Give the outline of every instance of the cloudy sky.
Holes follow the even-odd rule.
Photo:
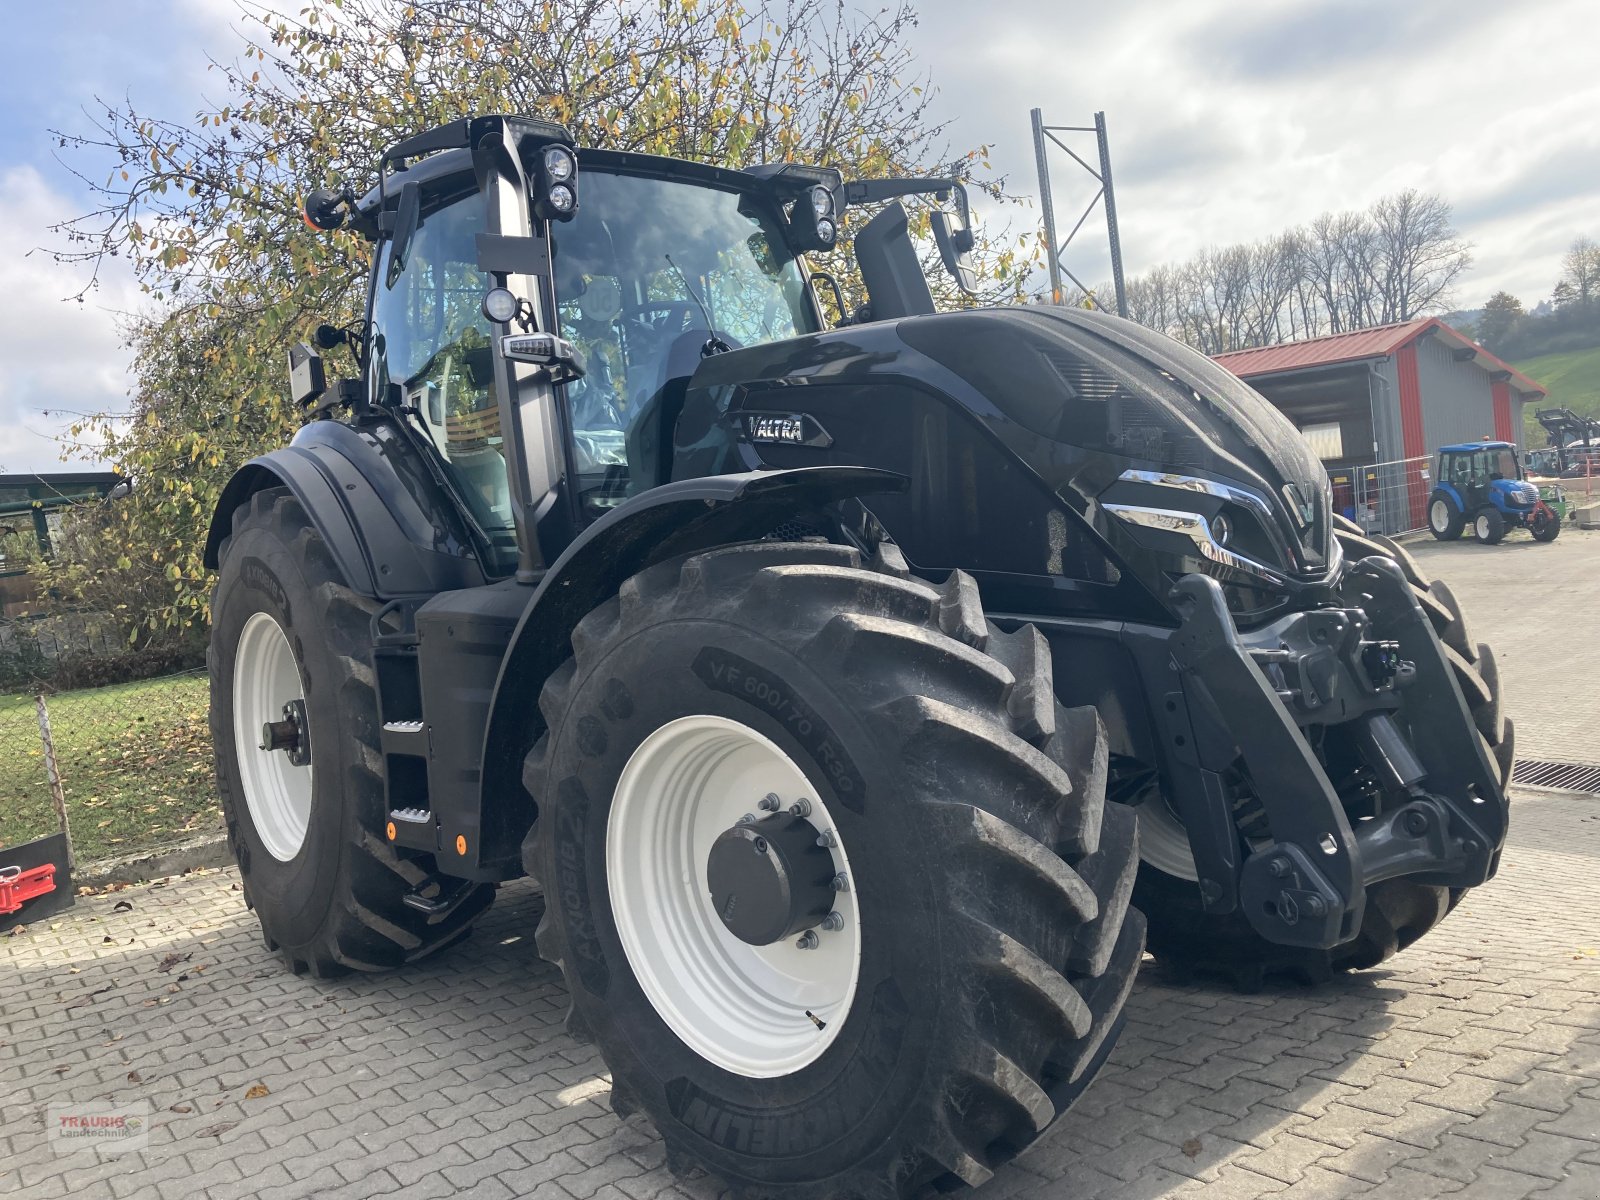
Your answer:
[[[1503,287],[1531,306],[1550,293],[1563,249],[1580,233],[1600,237],[1600,15],[1591,0],[1196,0],[1123,0],[1115,5],[1063,0],[923,0],[914,46],[936,82],[953,149],[988,142],[1014,193],[1036,192],[1028,110],[1041,106],[1049,124],[1086,125],[1104,109],[1110,129],[1126,268],[1130,274],[1216,244],[1252,238],[1409,186],[1439,192],[1453,202],[1459,229],[1474,245],[1475,264],[1454,299],[1469,308]],[[82,287],[83,273],[52,261],[50,223],[84,208],[84,191],[55,158],[48,128],[82,129],[94,96],[130,96],[140,108],[181,119],[193,113],[208,90],[207,56],[233,53],[232,0],[74,0],[8,13],[9,67],[0,82],[0,471],[60,470],[57,436],[73,411],[119,409],[128,387],[116,322],[140,301],[126,278],[113,269],[82,305],[67,298]],[[1052,164],[1059,218],[1070,222],[1092,194],[1092,183],[1061,155]],[[1089,281],[1106,277],[1102,228],[1086,227],[1068,262]],[[1032,208],[1012,215],[1018,232],[1038,215]]]

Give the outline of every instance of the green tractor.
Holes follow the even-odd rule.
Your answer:
[[[402,967],[464,938],[502,882],[531,874],[544,890],[536,946],[566,976],[572,1033],[595,1039],[611,1071],[613,1107],[654,1121],[674,1167],[705,1167],[742,1194],[819,1200],[981,1184],[1074,1102],[1112,1050],[1147,939],[1157,957],[1249,977],[1282,971],[1308,978],[1377,963],[1424,934],[1499,862],[1513,739],[1492,666],[1446,589],[1420,581],[1404,552],[1334,521],[1321,462],[1266,400],[1196,352],[1116,317],[1051,307],[937,312],[900,196],[932,194],[934,240],[957,285],[971,283],[965,195],[957,179],[844,180],[832,170],[786,164],[736,170],[575,145],[562,127],[523,117],[477,117],[424,132],[384,153],[374,187],[313,192],[306,217],[320,228],[352,227],[374,242],[367,314],[354,328],[319,330],[321,349],[347,348],[357,370],[332,386],[313,347],[291,351],[292,392],[313,417],[288,445],[243,466],[223,492],[213,523],[212,727],[229,836],[268,948],[311,976]],[[871,210],[853,238],[867,303],[830,328],[806,254],[830,252],[848,208]]]

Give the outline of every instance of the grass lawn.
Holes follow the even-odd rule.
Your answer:
[[[1549,398],[1539,405],[1528,404],[1524,417],[1528,435],[1526,444],[1535,447],[1546,445],[1547,437],[1533,417],[1535,407],[1564,407],[1590,417],[1600,416],[1600,347],[1537,356],[1513,364],[1519,370],[1549,390]]]
[[[207,716],[207,678],[201,673],[47,696],[51,727],[77,858],[81,862],[127,854],[220,827]],[[0,696],[0,848],[54,832],[56,825],[32,696]]]

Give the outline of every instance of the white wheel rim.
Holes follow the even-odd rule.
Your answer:
[[[1446,502],[1442,500],[1436,500],[1432,506],[1433,524],[1434,529],[1442,532],[1448,527],[1448,512]]]
[[[287,637],[275,619],[266,612],[256,612],[246,621],[235,651],[233,686],[234,738],[241,785],[253,826],[266,850],[279,861],[291,861],[305,843],[312,801],[312,767],[291,764],[287,750],[267,751],[260,748],[264,724],[283,719],[285,704],[304,699],[297,663]]]
[[[1198,872],[1185,828],[1161,796],[1155,795],[1138,807],[1138,840],[1141,859],[1166,874],[1189,881],[1198,881]]]
[[[766,946],[750,946],[725,929],[711,902],[705,868],[713,841],[747,813],[758,813],[758,800],[773,792],[786,807],[804,798],[813,806],[809,819],[820,831],[838,829],[802,770],[768,738],[735,720],[700,714],[668,722],[649,735],[632,754],[618,781],[606,830],[607,873],[613,918],[631,968],[658,1015],[694,1052],[723,1069],[750,1078],[772,1078],[796,1072],[818,1059],[836,1038],[850,1009],[859,977],[861,932],[855,889],[837,893],[834,906],[844,923],[836,932],[816,928],[817,948],[799,949],[791,937]],[[842,840],[831,849],[837,870],[851,876]]]
[[[1481,514],[1477,519],[1476,525],[1477,533],[1480,538],[1487,538],[1489,531],[1489,522],[1487,516]]]

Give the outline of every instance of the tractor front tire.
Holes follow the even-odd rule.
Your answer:
[[[1492,507],[1485,507],[1478,510],[1473,519],[1473,531],[1475,539],[1482,545],[1495,545],[1502,541],[1507,531],[1507,526],[1503,513]]]
[[[352,970],[382,970],[416,960],[461,938],[492,899],[492,887],[436,877],[431,856],[402,857],[384,837],[386,814],[370,627],[376,604],[347,589],[320,536],[287,488],[260,491],[234,513],[232,531],[219,550],[220,569],[212,600],[213,629],[208,653],[211,687],[210,721],[222,807],[246,902],[257,914],[268,950],[278,951],[293,972],[328,978]],[[308,742],[309,764],[293,763],[288,749],[262,750],[263,723],[291,720],[286,704],[298,705],[298,736]],[[403,902],[413,891],[427,899],[452,901],[432,916]]]
[[[1429,501],[1428,516],[1429,529],[1435,539],[1443,541],[1459,540],[1465,526],[1465,516],[1447,492],[1435,491]]]
[[[572,658],[547,682],[539,703],[549,730],[529,756],[523,780],[541,808],[524,860],[546,889],[537,948],[562,968],[571,994],[570,1029],[597,1042],[612,1073],[615,1111],[646,1114],[663,1136],[673,1169],[705,1168],[729,1183],[734,1195],[809,1200],[908,1196],[927,1185],[977,1184],[1042,1133],[1108,1055],[1143,947],[1143,919],[1128,906],[1137,854],[1133,813],[1104,801],[1106,745],[1097,713],[1055,704],[1047,644],[1031,626],[1007,635],[986,622],[973,580],[958,572],[940,589],[911,577],[892,546],[866,565],[853,547],[777,542],[732,546],[658,564],[634,577],[576,627]]]
[[[1149,920],[1149,950],[1160,963],[1197,973],[1221,974],[1242,990],[1255,990],[1273,976],[1312,985],[1341,972],[1375,966],[1426,935],[1454,908],[1465,892],[1396,878],[1370,887],[1362,926],[1354,940],[1326,951],[1275,945],[1259,935],[1240,912],[1219,916],[1204,912],[1196,882],[1172,875],[1145,860],[1140,866],[1134,902]],[[1400,545],[1384,535],[1366,533],[1351,521],[1335,516],[1335,533],[1348,562],[1378,554],[1397,561],[1441,641],[1475,724],[1504,787],[1509,785],[1514,757],[1514,723],[1502,712],[1500,682],[1494,656],[1487,645],[1474,641],[1459,602],[1444,581],[1425,582],[1415,559]],[[1177,819],[1166,810],[1146,813],[1149,805],[1165,805],[1163,798],[1152,794],[1141,808],[1141,820],[1147,829],[1157,820],[1163,830]]]
[[[1531,535],[1537,541],[1547,543],[1556,540],[1561,530],[1561,521],[1559,515],[1547,507],[1541,507],[1534,512],[1529,525]]]

